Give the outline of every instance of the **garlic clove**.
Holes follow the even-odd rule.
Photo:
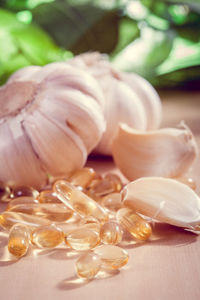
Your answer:
[[[120,122],[126,122],[130,126],[139,130],[145,130],[146,126],[146,118],[144,110],[141,102],[137,95],[127,86],[122,82],[121,82],[116,79],[109,80],[109,86],[105,94],[105,101],[104,114],[106,122],[106,131],[104,132],[100,142],[94,151],[108,155],[111,153],[111,149],[112,141],[117,132],[118,126],[116,125]]]
[[[41,163],[30,142],[29,137],[25,133],[23,129],[22,123],[16,117],[6,122],[0,124],[0,128],[1,154],[0,153],[1,160],[1,164],[0,181],[7,182],[11,185],[22,185],[39,187],[45,184],[47,180],[47,176],[45,171]]]
[[[86,161],[87,157],[87,152],[85,147],[82,141],[78,135],[71,129],[65,125],[62,126],[55,121],[57,120],[49,120],[48,116],[40,112],[40,110],[35,110],[33,114],[26,116],[23,122],[24,129],[27,135],[31,141],[33,149],[39,158],[47,172],[53,176],[66,176],[70,174],[72,170],[78,169],[84,165]]]
[[[32,81],[32,78],[34,73],[38,74],[38,70],[39,71],[43,68],[39,66],[28,66],[23,68],[22,68],[17,71],[10,76],[7,82],[8,84],[17,81]]]
[[[162,120],[162,108],[160,99],[156,91],[153,87],[148,81],[137,74],[132,73],[118,72],[120,79],[130,87],[138,96],[144,107],[145,112],[147,121],[147,130],[151,130],[159,128],[160,125]]]
[[[129,183],[122,191],[122,200],[124,205],[132,209],[136,212],[140,213],[153,219],[173,225],[195,230],[197,230],[200,225],[200,199],[196,193],[186,185],[174,179],[158,177],[144,177]]]
[[[75,90],[59,91],[54,92],[52,89],[47,99],[40,104],[40,108],[41,112],[47,115],[50,120],[55,121],[62,127],[68,126],[68,127],[81,138],[89,154],[94,147],[95,147],[101,138],[103,129],[105,128],[105,121],[102,113],[100,113],[100,108],[98,103],[94,102],[91,106],[92,98],[80,92]]]
[[[82,54],[73,58],[66,63],[73,65],[87,71],[95,78],[96,78],[103,92],[105,99],[104,113],[107,126],[102,138],[95,150],[96,152],[108,155],[112,154],[111,147],[113,138],[115,137],[117,130],[117,125],[122,122],[136,129],[140,130],[155,129],[160,125],[162,115],[160,99],[154,88],[143,78],[135,74],[127,74],[115,70],[108,60],[106,55],[102,55],[96,52]]]
[[[187,171],[196,157],[198,152],[195,140],[189,128],[184,125],[178,129],[167,128],[153,131],[143,132],[133,129],[124,124],[120,124],[117,136],[115,138],[112,145],[112,150],[114,161],[124,175],[130,180],[134,180],[141,177],[150,176],[177,177],[181,176],[185,172]]]

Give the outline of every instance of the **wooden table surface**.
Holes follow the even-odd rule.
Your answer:
[[[0,293],[2,299],[11,300],[39,300],[43,299],[52,300],[72,299],[81,300],[89,299],[100,300],[120,299],[151,300],[170,300],[168,299],[195,300],[200,299],[200,237],[186,231],[164,224],[156,224],[154,228],[154,237],[149,241],[145,243],[138,243],[134,241],[128,243],[124,242],[123,246],[129,253],[130,257],[128,265],[119,271],[108,273],[101,272],[97,278],[88,283],[76,278],[74,269],[74,265],[77,255],[63,247],[51,250],[38,250],[30,251],[29,255],[15,262],[8,254],[6,246],[7,244],[7,237],[4,231],[0,232]],[[172,91],[168,92],[162,91],[160,94],[163,101],[164,120],[162,126],[174,126],[180,122],[183,118],[195,134],[199,147],[200,145],[200,92]],[[102,160],[90,160],[88,164],[95,167],[98,171],[102,172],[110,170],[115,168],[112,161],[108,159]],[[200,186],[199,182],[200,174],[200,159],[198,158],[189,174],[197,181],[197,193],[200,194]],[[4,208],[1,204],[1,210]]]

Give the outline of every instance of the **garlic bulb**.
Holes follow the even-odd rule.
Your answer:
[[[96,146],[100,139],[105,128],[105,123],[102,111],[104,100],[102,93],[96,81],[89,75],[85,72],[64,63],[53,63],[42,67],[31,66],[20,70],[10,77],[6,85],[0,88],[0,104],[1,108],[0,115],[0,158],[1,162],[0,177],[1,181],[17,185],[30,185],[38,188],[44,184],[48,174],[55,176],[66,176],[73,171],[82,167],[85,163],[89,152]]]
[[[82,54],[68,61],[68,64],[74,65],[85,70],[95,77],[101,87],[105,97],[104,113],[107,126],[102,138],[96,149],[96,152],[109,155],[111,154],[111,149],[112,141],[117,131],[117,126],[119,122],[123,122],[136,129],[141,130],[157,129],[160,124],[162,115],[160,99],[153,87],[144,79],[138,75],[119,72],[113,68],[106,58],[107,57],[95,52],[91,53]]]
[[[196,193],[186,185],[177,181],[178,180],[173,179],[158,177],[148,177],[146,178],[141,178],[129,183],[122,192],[122,200],[124,205],[132,209],[137,212],[152,218],[153,219],[173,225],[182,227],[187,228],[193,230],[200,230],[200,199]]]
[[[178,129],[167,128],[158,130],[142,132],[131,128],[124,124],[120,124],[118,132],[113,142],[112,149],[114,160],[116,164],[124,175],[130,180],[134,180],[140,177],[151,176],[178,177],[188,170],[197,155],[197,146],[191,131],[183,123]]]

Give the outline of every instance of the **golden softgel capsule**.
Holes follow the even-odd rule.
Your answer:
[[[132,211],[131,209],[127,208],[121,208],[117,213],[116,217],[119,223],[129,232],[137,239],[142,240],[146,240],[150,237],[152,233],[152,229],[149,223],[143,218]]]
[[[119,193],[113,193],[109,194],[103,197],[101,203],[102,206],[106,208],[105,209],[111,212],[117,212],[121,207],[122,209],[122,205],[121,194]]]
[[[17,257],[21,257],[25,255],[27,253],[29,246],[29,232],[28,227],[22,224],[15,224],[11,229],[9,235],[8,245],[8,249],[10,253]]]
[[[88,194],[92,196],[93,195],[97,197],[102,197],[105,195],[112,193],[121,191],[122,187],[121,179],[116,175],[111,173],[107,173],[103,178],[92,181],[89,187],[89,189]]]
[[[107,214],[101,206],[92,199],[82,192],[66,181],[62,180],[58,180],[60,181],[56,181],[53,187],[54,191],[57,195],[60,200],[69,207],[76,212],[82,217],[92,216],[98,220],[99,222],[104,223],[108,220],[108,216]]]
[[[100,256],[103,266],[110,269],[117,269],[123,267],[128,262],[129,256],[126,250],[114,245],[101,245],[93,250],[94,252]]]
[[[89,184],[96,176],[96,172],[91,168],[83,168],[79,170],[72,174],[70,178],[69,177],[69,182],[76,186],[80,186],[84,188],[86,188]]]
[[[43,190],[45,191],[41,191],[37,197],[38,201],[41,203],[61,203],[61,202],[56,195],[52,190]]]
[[[101,242],[105,244],[112,244],[114,245],[120,243],[122,239],[123,233],[121,226],[116,222],[113,222],[111,221],[106,223],[101,227],[100,232],[100,234]]]
[[[39,203],[39,201],[33,197],[26,196],[22,196],[22,197],[15,198],[13,199],[8,203],[7,210],[11,209],[10,208],[20,204],[31,204],[29,203],[35,204]]]
[[[82,278],[89,279],[91,279],[95,277],[95,276],[99,271],[101,267],[101,260],[99,256],[93,252],[92,251],[90,252],[84,253],[84,254],[80,256],[80,257],[76,262],[75,266],[77,275]]]
[[[73,249],[79,251],[84,251],[89,250],[97,246],[100,242],[100,240],[99,233],[83,226],[83,227],[76,230],[70,233],[66,238],[66,244],[72,248]]]
[[[9,230],[14,224],[18,223],[26,225],[30,227],[37,227],[42,225],[46,225],[50,223],[50,221],[43,218],[26,214],[13,212],[5,211],[7,212],[3,212],[0,216],[0,227],[2,227],[7,230]]]
[[[53,224],[46,226],[42,226],[34,230],[31,234],[31,242],[40,248],[54,248],[56,247],[63,242],[64,238],[64,233],[58,228]]]
[[[58,222],[63,222],[70,219],[73,215],[73,211],[67,207],[67,206],[62,203],[27,203],[25,204],[21,203],[23,204],[18,204],[9,208],[9,211],[16,212],[18,212],[41,217],[51,221]]]

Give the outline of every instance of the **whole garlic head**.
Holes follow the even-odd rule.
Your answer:
[[[94,148],[100,140],[105,127],[105,122],[102,110],[104,103],[104,99],[101,91],[96,81],[89,75],[85,72],[64,63],[54,63],[41,67],[35,66],[23,68],[11,76],[7,84],[0,88],[0,158],[1,162],[0,175],[0,181],[13,183],[16,185],[30,185],[37,188],[44,185],[48,174],[55,176],[66,176],[73,171],[82,167],[85,163],[88,155]]]
[[[113,139],[117,132],[118,123],[122,122],[138,130],[150,130],[157,129],[161,123],[162,113],[161,105],[159,97],[154,88],[143,78],[138,75],[121,72],[114,69],[107,59],[107,57],[96,52],[79,55],[69,61],[68,64],[74,65],[85,70],[95,77],[101,87],[105,97],[104,113],[107,126],[102,138],[95,150],[100,153],[110,155],[111,153],[111,147]]]

